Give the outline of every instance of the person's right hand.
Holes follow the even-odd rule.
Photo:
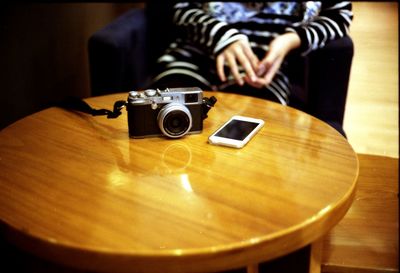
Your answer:
[[[247,78],[251,81],[257,81],[257,76],[255,71],[258,69],[259,61],[257,57],[253,52],[248,41],[243,40],[239,40],[234,42],[226,48],[217,56],[216,60],[217,72],[219,77],[222,82],[226,81],[226,76],[224,70],[224,64],[226,63],[230,69],[232,74],[236,81],[240,85],[244,85],[244,80],[239,72],[238,65],[242,66],[245,72]]]

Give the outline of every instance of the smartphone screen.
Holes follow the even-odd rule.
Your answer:
[[[264,120],[249,117],[239,116],[234,116],[224,124],[215,132],[209,137],[209,143],[217,145],[221,145],[233,147],[238,148],[242,148],[245,144],[249,142],[252,137],[257,133],[264,124]]]
[[[216,136],[238,140],[244,140],[259,124],[260,123],[247,121],[243,120],[233,119],[214,135]]]

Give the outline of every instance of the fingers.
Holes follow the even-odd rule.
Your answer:
[[[259,72],[261,72],[258,76],[257,80],[255,83],[254,87],[258,86],[262,87],[268,85],[272,82],[272,80],[276,74],[280,67],[282,62],[282,59],[278,58],[271,62],[265,62],[260,65]]]
[[[252,81],[256,81],[257,77],[256,73],[256,69],[257,69],[259,65],[259,61],[257,57],[252,50],[249,44],[246,44],[242,46],[242,48],[244,55],[243,55],[245,58],[242,63],[241,63],[245,70],[247,75],[249,76]]]
[[[248,42],[240,40],[233,43],[225,49],[222,53],[217,56],[216,63],[218,75],[221,81],[226,81],[226,77],[224,69],[225,64],[229,67],[231,73],[238,85],[242,86],[245,82],[254,87],[261,88],[264,86],[269,85],[282,64],[283,60],[287,53],[287,47],[281,44],[282,39],[276,39],[270,44],[270,48],[264,59],[260,61],[253,52]],[[244,70],[244,77],[239,70],[240,65]]]
[[[257,77],[256,78],[256,74],[250,61],[245,55],[242,54],[238,56],[239,61],[241,65],[244,69],[246,75],[253,81],[255,81]]]
[[[278,58],[276,59],[270,60],[268,59],[261,63],[257,72],[257,76],[262,79],[262,80],[265,86],[266,85],[270,84],[272,80],[279,68],[281,63]]]
[[[277,46],[273,43],[271,43],[270,48],[267,54],[263,60],[261,60],[260,64],[257,70],[257,76],[261,78],[264,84],[265,85],[269,85],[280,67],[286,54],[285,55],[285,51],[282,46]]]
[[[229,52],[226,56],[228,66],[230,67],[231,71],[232,74],[238,84],[242,86],[244,83],[244,82],[239,72],[238,66],[236,60],[236,56],[230,53]]]
[[[257,76],[262,77],[267,73],[275,62],[278,57],[276,53],[272,50],[270,49],[265,57],[260,63],[257,70]]]
[[[265,75],[264,77],[265,83],[266,85],[270,84],[273,78],[279,69],[281,65],[282,61],[281,59],[277,58],[271,65],[269,69]]]
[[[254,72],[255,72],[259,65],[259,60],[252,50],[250,46],[244,46],[243,49],[244,53],[248,59],[251,65]]]
[[[218,75],[221,81],[226,81],[226,78],[224,70],[224,63],[229,67],[232,74],[236,81],[240,85],[244,84],[243,76],[239,73],[239,65],[243,68],[246,75],[253,81],[257,79],[255,70],[257,67],[259,62],[258,59],[252,51],[248,42],[240,41],[236,41],[224,50],[221,54],[217,56],[216,62],[217,70]]]
[[[264,81],[262,78],[258,78],[254,81],[252,80],[247,76],[245,76],[244,79],[245,82],[249,85],[255,88],[260,89],[265,86]]]
[[[217,73],[219,77],[222,82],[226,81],[226,78],[224,68],[225,59],[224,55],[221,54],[217,56],[216,61]]]
[[[270,84],[275,75],[279,69],[286,55],[293,49],[299,47],[301,42],[299,36],[295,33],[285,33],[274,38],[269,45],[269,49],[267,54],[263,60],[261,61],[259,66],[256,70],[257,76],[261,77],[266,85]]]

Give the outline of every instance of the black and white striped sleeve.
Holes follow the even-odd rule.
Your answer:
[[[301,45],[299,49],[303,56],[316,49],[324,47],[327,42],[344,37],[348,34],[353,17],[351,2],[338,2],[334,3],[330,2],[322,2],[322,4],[320,12],[313,20],[290,27],[285,30],[297,32],[301,40]]]
[[[207,51],[211,55],[217,55],[225,48],[232,43],[241,39],[248,40],[247,36],[240,33],[237,29],[233,28],[226,23],[216,19],[203,10],[201,3],[189,2],[182,2],[175,4],[173,22],[178,29],[181,38],[185,39]]]

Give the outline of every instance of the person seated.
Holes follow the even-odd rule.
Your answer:
[[[311,52],[324,47],[328,42],[347,36],[353,17],[351,2],[309,2],[177,2],[173,8],[173,26],[176,37],[157,61],[155,72],[148,88],[184,87],[197,86],[205,90],[215,90],[239,93],[263,98],[287,105],[291,105],[291,84],[287,72],[290,65],[287,57],[291,54],[306,56]]]

